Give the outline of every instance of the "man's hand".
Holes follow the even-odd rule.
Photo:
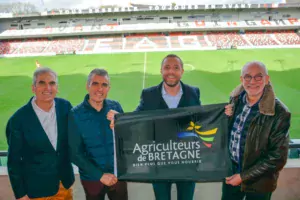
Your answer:
[[[113,119],[110,123],[110,127],[113,131],[114,127],[114,121]]]
[[[23,197],[16,200],[30,200],[28,196],[27,195]]]
[[[242,180],[240,174],[234,174],[233,176],[227,177],[226,178],[226,184],[229,184],[233,186],[237,186],[241,184],[242,182]]]
[[[110,110],[107,114],[107,119],[110,121],[114,120],[114,118],[115,114],[116,114],[120,113],[114,110]]]
[[[228,116],[232,116],[233,112],[233,104],[227,104],[225,107],[225,114]]]
[[[115,176],[115,175],[107,173],[103,174],[103,175],[100,180],[100,182],[107,186],[111,186],[117,183],[118,180]]]
[[[114,118],[115,114],[118,114],[118,112],[114,110],[110,110],[107,114],[107,118],[110,122],[111,120],[110,127],[112,130],[114,127]]]

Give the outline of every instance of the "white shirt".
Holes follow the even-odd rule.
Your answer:
[[[36,99],[36,97],[34,97],[31,102],[34,110],[50,142],[55,150],[56,150],[57,144],[57,122],[56,117],[55,102],[53,102],[53,105],[49,112],[47,112],[38,107],[35,101]]]

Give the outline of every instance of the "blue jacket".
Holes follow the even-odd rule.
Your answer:
[[[71,110],[69,114],[69,126],[68,131],[71,160],[74,164],[78,166],[81,179],[84,180],[95,180],[99,181],[103,174],[104,173],[114,173],[114,157],[113,134],[109,126],[110,122],[107,118],[107,114],[110,110],[114,110],[122,114],[123,112],[121,105],[115,101],[107,99],[104,100],[103,107],[99,112],[90,105],[88,101],[90,95],[86,95],[83,102]]]
[[[163,109],[168,109],[168,106],[164,100],[162,96],[162,90],[163,82],[159,84],[159,85],[144,89],[142,92],[141,96],[140,103],[136,109],[136,111],[152,110]],[[191,86],[181,83],[183,93],[178,105],[178,107],[185,107],[201,105],[199,88]]]
[[[29,102],[15,113],[8,121],[6,129],[6,133],[8,144],[8,162],[7,164],[10,181],[16,198],[20,198],[26,195],[30,198],[35,198],[51,196],[55,195],[58,192],[60,180],[65,188],[69,188],[74,182],[74,175],[72,166],[69,157],[68,149],[67,124],[68,117],[67,116],[72,106],[68,101],[59,98],[55,98],[55,104],[57,123],[58,138],[57,141],[57,149],[55,150],[49,140],[31,104],[32,97]]]

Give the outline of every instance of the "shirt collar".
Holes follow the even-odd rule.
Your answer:
[[[53,99],[53,104],[51,108],[48,112],[46,111],[45,111],[39,107],[36,103],[36,96],[34,96],[31,101],[32,105],[34,109],[44,113],[49,113],[54,111],[55,109],[55,102]]]
[[[84,103],[83,104],[88,108],[94,110],[98,112],[95,108],[91,106],[88,100],[89,100],[89,94],[86,94],[85,98],[84,96]],[[107,105],[107,101],[108,100],[104,99],[103,104],[103,106],[101,110],[100,111],[100,112],[105,109]]]
[[[263,94],[260,98],[254,105],[250,106],[248,102],[246,93],[244,90],[240,95],[240,99],[242,100],[243,104],[244,104],[250,107],[257,107],[260,102],[260,99],[261,101]]]
[[[165,89],[164,86],[164,84],[162,84],[162,94],[165,95],[169,95]],[[183,92],[181,82],[180,84],[180,90],[176,95],[182,94]]]

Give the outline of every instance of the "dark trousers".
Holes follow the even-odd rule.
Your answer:
[[[128,200],[127,182],[118,181],[115,185],[111,186],[106,186],[99,181],[89,181],[81,180],[82,185],[84,189],[86,197],[86,200],[103,200],[105,199],[105,195],[107,194],[109,199],[112,200]]]
[[[272,192],[264,193],[246,192],[242,192],[241,190],[241,186],[234,186],[226,184],[225,180],[223,181],[222,190],[222,200],[244,200],[245,197],[245,200],[270,200],[271,198]],[[238,166],[233,161],[232,166],[232,170],[233,174],[236,174],[240,173],[238,169]]]
[[[241,186],[233,186],[229,185],[224,182],[223,181],[222,190],[222,200],[244,200],[245,197],[245,200],[270,200],[271,198],[272,192],[264,193],[245,192],[242,192],[241,190]]]
[[[195,185],[195,183],[193,182],[176,182],[177,194],[177,200],[193,200]],[[165,182],[161,183],[152,183],[154,191],[156,200],[171,200],[171,190],[172,182]]]

